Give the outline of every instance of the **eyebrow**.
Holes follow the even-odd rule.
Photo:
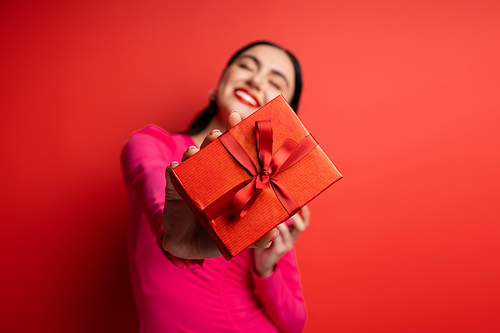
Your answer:
[[[259,68],[261,67],[261,63],[259,59],[252,55],[243,55],[240,57],[245,58],[249,58],[253,60]],[[289,83],[287,79],[284,74],[283,74],[279,71],[272,69],[274,70],[271,70],[272,73],[279,76],[283,78],[287,86],[288,87],[289,87]]]

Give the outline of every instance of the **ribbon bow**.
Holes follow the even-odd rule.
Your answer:
[[[253,204],[262,190],[272,188],[281,204],[290,216],[296,213],[301,207],[287,188],[277,180],[274,177],[296,163],[308,154],[317,144],[311,135],[307,135],[300,143],[288,138],[283,143],[273,156],[272,152],[273,138],[271,121],[267,120],[255,121],[255,128],[256,146],[258,153],[258,159],[261,167],[259,172],[253,161],[245,150],[232,134],[230,131],[218,138],[227,150],[233,157],[252,177],[239,185],[240,189],[236,193],[232,199],[229,208],[229,212],[238,217],[243,218],[250,209]]]

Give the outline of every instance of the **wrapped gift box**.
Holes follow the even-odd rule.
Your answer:
[[[254,243],[272,229],[297,212],[302,207],[342,177],[334,165],[300,121],[281,94],[187,160],[172,170],[171,179],[174,186],[203,225],[226,259],[229,260]]]

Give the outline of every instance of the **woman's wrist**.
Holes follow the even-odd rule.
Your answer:
[[[259,265],[255,264],[254,270],[257,275],[263,278],[266,278],[270,276],[274,273],[276,266],[276,265],[271,266],[273,267],[264,267],[261,265]]]

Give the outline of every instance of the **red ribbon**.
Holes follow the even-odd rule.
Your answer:
[[[317,144],[312,136],[308,135],[298,143],[291,139],[287,138],[276,152],[272,155],[273,138],[271,121],[268,120],[256,121],[255,126],[256,146],[258,153],[258,157],[261,167],[259,172],[253,161],[245,150],[230,131],[218,138],[227,150],[233,157],[252,177],[239,185],[239,189],[232,199],[229,208],[230,213],[241,218],[248,212],[262,190],[269,188],[273,189],[279,201],[290,216],[298,212],[300,206],[286,187],[273,177],[287,169],[299,161],[309,153]]]

